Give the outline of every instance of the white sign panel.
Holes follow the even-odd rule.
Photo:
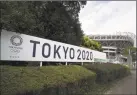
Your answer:
[[[45,61],[62,62],[94,62],[94,58],[103,59],[105,60],[106,58],[106,54],[98,51],[92,50],[89,49],[76,46],[67,44],[54,41],[40,38],[23,34],[21,34],[13,32],[9,32],[5,30],[2,30],[1,35],[1,54],[0,59],[2,60],[6,60],[23,61]]]

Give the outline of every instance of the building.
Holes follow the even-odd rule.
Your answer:
[[[134,34],[127,32],[123,32],[125,33],[118,32],[117,34],[111,35],[88,35],[89,37],[90,38],[99,42],[102,44],[103,52],[105,52],[107,56],[108,62],[115,63],[123,63],[128,62],[130,61],[131,63],[131,58],[130,56],[128,57],[122,55],[121,53],[123,49],[127,47],[134,46],[134,42],[135,36]]]

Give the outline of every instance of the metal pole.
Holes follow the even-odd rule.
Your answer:
[[[40,67],[42,67],[42,60],[40,63]]]
[[[83,62],[81,62],[81,65],[83,65]]]
[[[67,65],[67,62],[64,64]]]

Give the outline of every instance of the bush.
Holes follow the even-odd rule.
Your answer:
[[[129,74],[130,74],[130,69],[126,66],[118,64],[115,64],[106,63],[102,64],[89,64],[91,65],[87,64],[83,66],[90,70],[94,71],[97,75],[96,82],[99,83],[107,83],[111,81],[115,80],[119,78],[121,78]]]
[[[93,87],[94,83],[95,83],[96,75],[95,73],[80,66],[74,66],[76,65],[68,66],[44,66],[40,68],[38,67],[24,67],[18,66],[20,67],[14,66],[5,66],[1,65],[0,68],[1,68],[0,75],[1,75],[0,82],[0,89],[1,95],[65,95],[80,94],[84,93]]]

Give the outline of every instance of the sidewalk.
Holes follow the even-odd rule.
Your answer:
[[[130,76],[126,77],[123,79],[117,82],[114,86],[115,87],[110,88],[112,89],[105,94],[111,94],[116,95],[117,94],[130,95],[136,95],[136,70],[132,70],[131,72],[132,74]]]

